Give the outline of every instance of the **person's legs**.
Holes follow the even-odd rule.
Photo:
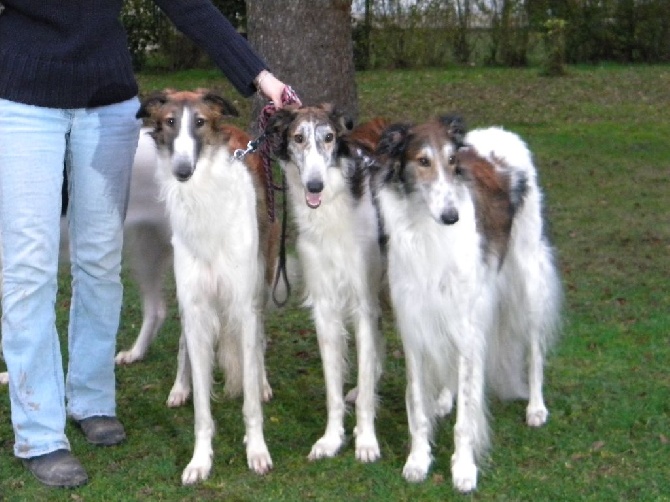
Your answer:
[[[120,279],[123,238],[123,225],[127,205],[132,164],[138,140],[140,123],[134,116],[140,105],[136,98],[122,103],[93,109],[77,110],[74,117],[66,159],[69,187],[68,217],[70,233],[70,251],[73,282],[69,330],[69,363],[66,384],[67,412],[77,421],[96,416],[112,417],[116,416],[114,364],[116,337],[122,300],[122,287]],[[88,439],[91,440],[88,430],[83,427]]]
[[[0,99],[0,225],[3,275],[2,286],[2,348],[8,370],[12,421],[15,434],[14,455],[23,458],[35,457],[61,449],[69,450],[69,443],[64,432],[65,423],[64,384],[61,353],[55,326],[55,312],[61,205],[61,187],[63,179],[63,163],[69,119],[68,112],[19,104]]]

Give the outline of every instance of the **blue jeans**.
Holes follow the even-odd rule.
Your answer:
[[[15,435],[14,455],[27,458],[70,447],[64,431],[67,414],[77,420],[97,415],[115,416],[114,354],[123,292],[120,279],[123,232],[133,158],[137,146],[140,123],[135,117],[140,102],[136,98],[122,103],[90,109],[54,109],[31,106],[0,99],[0,233],[2,244],[2,348],[10,379],[11,416]],[[69,232],[72,285],[68,334],[68,364],[66,378],[55,322],[62,183],[64,165],[68,175],[69,202],[67,215]]]

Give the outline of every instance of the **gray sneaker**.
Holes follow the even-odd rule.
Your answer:
[[[87,441],[91,444],[98,446],[110,446],[118,444],[126,439],[124,427],[116,417],[104,416],[93,416],[76,422],[83,432]]]
[[[62,449],[39,456],[23,459],[24,466],[41,482],[45,485],[53,487],[64,487],[71,488],[83,485],[88,482],[88,477],[86,472],[78,460],[68,450]]]

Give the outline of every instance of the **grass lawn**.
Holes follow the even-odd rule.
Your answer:
[[[615,67],[571,67],[567,77],[552,79],[540,76],[538,69],[458,69],[359,73],[357,77],[362,120],[381,115],[394,119],[424,120],[439,112],[461,112],[470,126],[501,125],[521,134],[533,150],[546,196],[547,214],[560,262],[566,294],[564,335],[548,361],[545,395],[551,415],[546,427],[532,431],[524,425],[525,402],[490,402],[493,448],[474,495],[460,496],[452,490],[450,476],[453,418],[445,419],[437,431],[432,472],[425,483],[410,486],[400,475],[409,448],[404,401],[404,364],[390,311],[384,321],[387,346],[385,373],[381,381],[377,424],[383,459],[372,465],[356,463],[351,438],[354,416],[347,417],[348,444],[337,458],[311,463],[305,458],[325,427],[325,394],[316,338],[309,314],[294,303],[267,316],[267,367],[276,398],[264,408],[266,438],[276,468],[267,476],[259,478],[246,468],[240,400],[218,399],[212,403],[217,429],[213,472],[206,482],[190,487],[181,487],[180,473],[190,459],[194,442],[192,405],[170,410],[164,405],[175,373],[179,324],[174,300],[167,322],[144,362],[117,369],[118,413],[127,428],[129,439],[123,446],[102,450],[86,444],[78,430],[67,426],[73,450],[88,470],[91,483],[75,491],[43,489],[14,458],[7,387],[0,388],[0,501],[78,500],[385,501],[419,500],[538,501],[670,501],[670,206],[670,66]],[[158,88],[214,87],[233,99],[241,110],[240,127],[250,123],[250,103],[238,97],[217,71],[194,71],[171,74],[139,76],[143,93]],[[127,349],[140,329],[141,313],[136,287],[128,280],[118,346]],[[59,332],[65,333],[69,293],[68,279],[63,274],[58,305]]]

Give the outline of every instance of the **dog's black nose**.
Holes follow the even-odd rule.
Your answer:
[[[324,186],[322,181],[320,180],[311,180],[307,182],[306,187],[309,193],[319,193],[323,191]]]
[[[441,215],[441,219],[442,223],[449,225],[454,224],[459,221],[459,215],[457,209],[449,209],[444,211]]]
[[[174,175],[178,181],[182,182],[188,180],[192,176],[194,171],[190,163],[179,163],[174,170]]]

